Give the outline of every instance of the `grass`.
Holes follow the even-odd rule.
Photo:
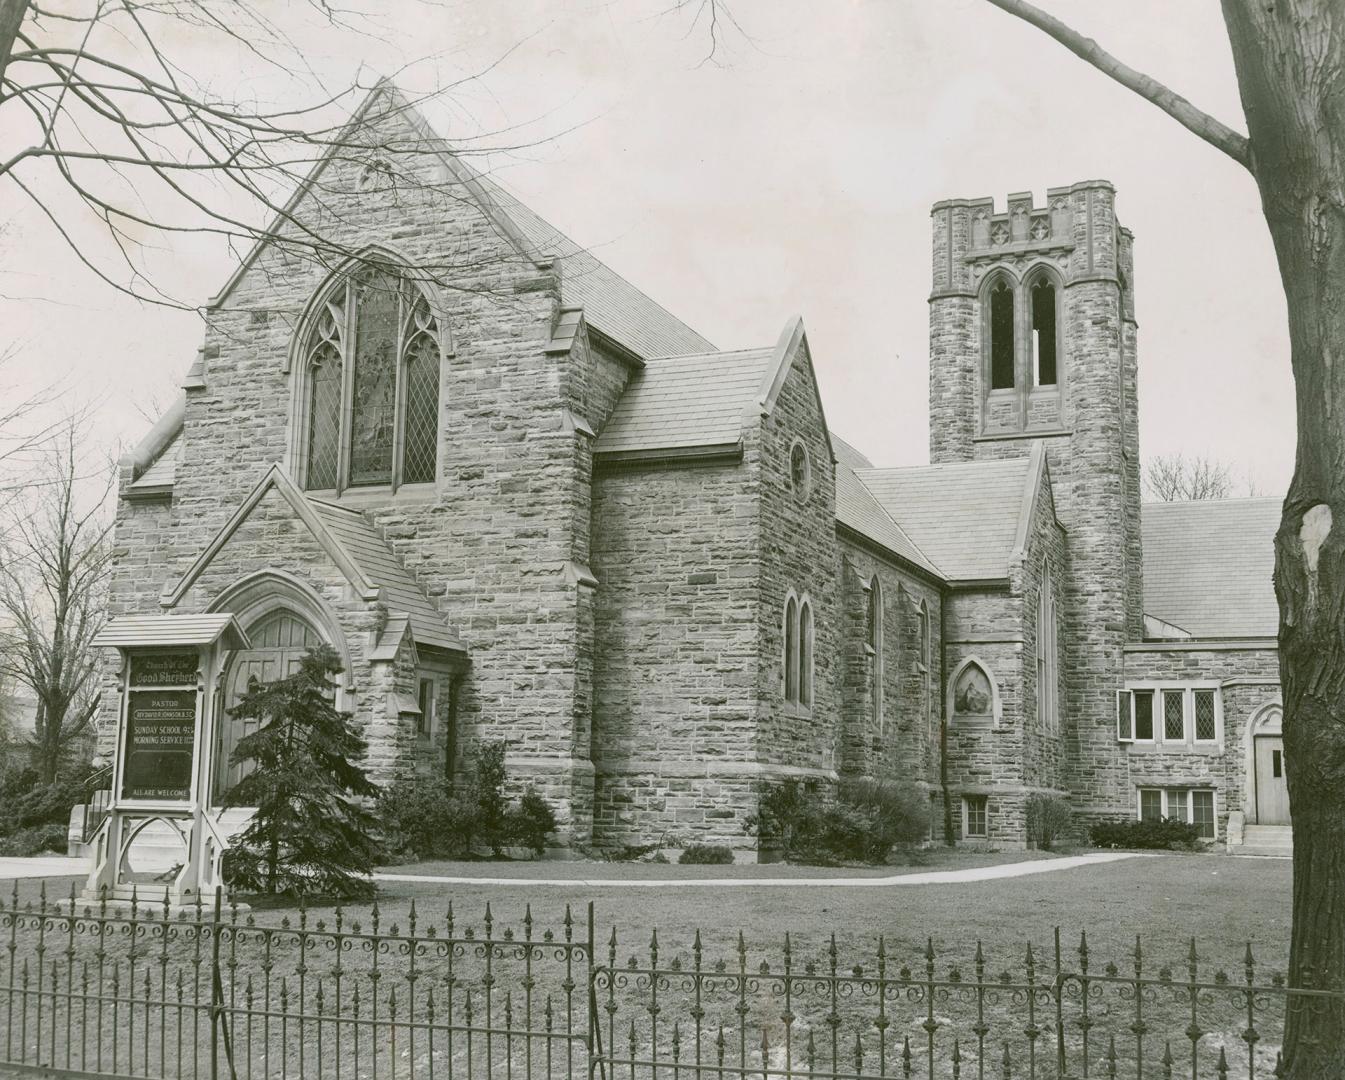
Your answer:
[[[596,886],[386,884],[380,897],[381,929],[406,928],[410,902],[415,901],[420,931],[446,932],[445,913],[452,902],[455,936],[464,942],[453,967],[455,1048],[437,1047],[462,1068],[467,1045],[476,1037],[476,1068],[486,1050],[479,1031],[487,984],[476,945],[485,934],[484,912],[490,903],[493,941],[503,942],[508,926],[521,938],[525,913],[531,909],[535,942],[548,927],[559,932],[567,904],[574,914],[576,939],[586,937],[587,902],[593,900],[598,960],[606,961],[615,929],[617,968],[633,957],[647,967],[655,929],[661,978],[657,1031],[651,1027],[649,982],[632,973],[610,996],[604,982],[597,997],[604,1038],[625,1056],[633,1024],[638,1054],[672,1054],[671,1025],[678,1022],[685,1056],[699,1034],[703,1060],[715,1061],[720,1025],[726,1030],[726,1062],[778,1063],[787,1032],[795,1065],[804,1060],[809,1037],[828,1060],[832,1035],[846,1057],[859,1037],[875,1070],[877,1001],[862,979],[874,976],[880,935],[886,954],[886,1068],[899,1076],[901,1039],[921,1050],[930,1013],[937,1023],[938,1055],[945,1064],[954,1035],[960,1040],[965,1076],[975,1058],[978,1004],[988,1030],[986,1060],[1008,1042],[1022,1071],[1027,1006],[1020,991],[974,991],[976,942],[981,941],[988,981],[1008,970],[1018,986],[1024,980],[1027,941],[1034,943],[1037,979],[1051,985],[1054,928],[1061,927],[1069,968],[1079,964],[1070,951],[1087,930],[1093,974],[1113,961],[1124,975],[1132,971],[1135,934],[1143,934],[1146,973],[1168,965],[1181,982],[1192,933],[1198,937],[1203,979],[1222,967],[1238,984],[1249,941],[1267,979],[1286,963],[1290,891],[1289,862],[1186,854],[1140,857],[1029,877],[957,884],[851,888],[836,886],[642,889]],[[231,958],[240,1001],[249,974],[258,1000],[276,1010],[283,977],[293,1010],[298,956],[307,957],[306,1011],[313,1016],[315,984],[325,983],[331,1010],[334,951],[325,947],[335,912],[327,907],[307,912],[309,939],[302,949],[291,932],[254,933]],[[537,951],[530,974],[518,951],[503,944],[490,972],[494,1027],[500,1027],[506,994],[521,1029],[531,980],[532,1029],[539,1030],[546,1000],[553,1002],[558,1028],[564,1002],[585,1016],[583,963],[575,992],[565,993],[565,964],[550,950]],[[1201,1063],[1208,1070],[1221,1045],[1246,1074],[1240,995],[1219,993],[1201,1006]],[[327,1029],[325,1050],[316,1043],[323,1024],[267,1030],[247,1026],[257,1045],[249,1060],[258,1075],[276,1071],[277,1053],[329,1054],[334,1036],[349,1040],[355,1028]],[[1190,1001],[1178,985],[1146,992],[1147,1055],[1156,1060],[1166,1040],[1181,1062]],[[354,986],[384,994],[395,988],[406,1017],[406,961],[393,951],[382,955],[382,981],[368,980],[372,956],[357,947],[345,953],[342,1010],[349,1016]],[[1133,1004],[1122,986],[1109,986],[1091,1002],[1095,1061],[1108,1032],[1119,1034],[1122,1063],[1134,1055]],[[487,876],[597,874],[596,864],[473,864],[416,867]],[[690,879],[746,872],[782,877],[782,867],[679,867],[656,865],[610,866],[612,872]],[[416,995],[435,985],[442,1024],[448,971],[446,958],[430,953],[421,962]],[[784,1024],[785,1004],[770,976],[782,968],[786,930],[798,985]],[[1262,1015],[1261,1063],[1272,1063],[1278,1032],[1273,1006]],[[835,934],[836,973],[850,978],[846,995],[829,998],[830,981],[803,975],[831,971],[831,935]],[[1037,1000],[1042,1051],[1052,1046],[1053,1002]],[[922,985],[928,944],[933,943],[938,988],[932,1001]],[[257,911],[257,925],[275,927],[298,916],[293,909]],[[174,942],[169,965],[191,973],[189,943]],[[1080,1001],[1068,999],[1064,1011],[1072,1045],[1077,1044]],[[514,1036],[513,1049],[531,1046],[539,1062],[548,1045],[558,1053],[562,1044]],[[687,981],[698,929],[704,979]],[[385,1030],[380,1045],[390,1058],[410,1052],[403,1028],[394,1053]],[[741,931],[742,966],[757,981],[746,989],[736,979]],[[139,968],[159,978],[153,941]],[[369,911],[345,914],[347,932],[356,918],[369,930]],[[838,873],[791,867],[801,880]],[[496,1037],[490,1052],[497,1059],[511,1044]],[[116,941],[111,952],[123,958],[126,942]],[[469,995],[475,1011],[470,1022],[463,1011]],[[415,1056],[427,1053],[422,1032]],[[400,1066],[380,1065],[388,1077]]]

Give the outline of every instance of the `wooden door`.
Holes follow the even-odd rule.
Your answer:
[[[262,718],[235,719],[227,713],[254,686],[278,680],[296,672],[303,655],[323,641],[311,626],[291,611],[279,611],[266,616],[247,631],[252,647],[234,655],[225,684],[225,714],[220,720],[215,760],[215,802],[219,802],[227,791],[252,770],[252,763],[230,764],[230,757],[238,741],[262,726]]]
[[[1284,767],[1283,741],[1281,736],[1264,735],[1255,737],[1256,800],[1257,823],[1264,825],[1290,824],[1288,793]]]

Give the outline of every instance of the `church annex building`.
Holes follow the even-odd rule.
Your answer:
[[[348,150],[325,161],[208,307],[207,336],[178,401],[121,464],[111,614],[233,613],[248,635],[214,690],[227,708],[254,681],[279,677],[315,642],[330,642],[346,666],[337,700],[365,729],[373,779],[463,770],[478,739],[507,739],[510,778],[535,785],[561,815],[560,846],[726,843],[750,858],[760,783],[794,777],[826,787],[846,777],[887,778],[952,800],[962,840],[1021,847],[1029,796],[1064,796],[1082,823],[1105,817],[1180,817],[1221,846],[1287,827],[1271,552],[1279,499],[1140,505],[1134,251],[1104,180],[1050,189],[1042,207],[1029,195],[943,201],[933,207],[930,311],[930,465],[880,468],[828,428],[804,324],[796,317],[762,347],[722,351],[452,154],[394,88],[383,83],[350,122],[377,147],[413,144],[430,153],[364,160]],[[286,242],[310,213],[360,257],[323,269]],[[115,736],[116,663],[107,661],[103,747]],[[216,758],[223,764],[243,729],[224,720]],[[418,183],[391,183],[392,168],[419,172]],[[237,779],[220,764],[215,795]]]

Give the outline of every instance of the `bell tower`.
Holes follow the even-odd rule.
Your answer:
[[[1126,756],[1114,737],[1114,691],[1122,686],[1122,646],[1143,634],[1137,403],[1136,323],[1134,317],[1132,235],[1116,221],[1114,186],[1099,179],[1048,190],[1044,206],[1037,207],[1031,193],[1011,194],[1002,213],[991,198],[945,200],[933,207],[933,287],[930,298],[930,453],[933,464],[1025,456],[1038,439],[1044,444],[1059,518],[1067,531],[1068,562],[1061,639],[1061,665],[1067,679],[1060,712],[1075,811],[1085,818],[1131,806]]]

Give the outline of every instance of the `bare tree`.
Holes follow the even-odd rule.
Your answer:
[[[6,503],[4,541],[0,545],[0,681],[30,690],[38,704],[33,744],[33,761],[45,783],[55,779],[72,743],[89,732],[96,711],[98,656],[92,641],[105,620],[106,581],[110,552],[111,517],[107,510],[113,472],[107,463],[86,471],[79,452],[79,423],[72,420],[43,450],[32,484]]]
[[[251,57],[259,70],[271,69],[305,77],[303,53],[261,6],[242,0],[90,0],[87,11],[45,8],[35,0],[0,0],[0,129],[21,132],[18,145],[0,147],[0,190],[45,223],[88,269],[106,283],[143,301],[184,309],[197,306],[155,278],[145,253],[191,234],[217,235],[239,255],[261,239],[276,245],[286,256],[332,266],[360,256],[339,207],[329,202],[331,162],[355,163],[367,173],[369,198],[387,198],[411,191],[459,203],[472,180],[453,170],[431,168],[446,145],[426,133],[410,138],[392,136],[388,119],[424,101],[388,92],[356,123],[347,123],[354,99],[368,95],[358,80],[332,93],[310,72],[314,100],[302,107],[266,109],[240,95],[226,99],[194,81],[183,41],[204,40]],[[411,270],[446,288],[462,288],[464,272],[480,265],[481,254],[465,244]],[[374,35],[377,20],[322,0],[292,6],[350,33]],[[456,140],[452,150],[459,159],[510,148],[518,132],[496,132]],[[101,225],[101,237],[92,238],[64,210],[72,193]],[[316,204],[297,214],[288,197],[301,187]],[[450,95],[479,73],[439,89],[434,96]]]
[[[1159,455],[1149,458],[1144,467],[1143,482],[1146,493],[1152,498],[1161,501],[1191,501],[1229,498],[1234,492],[1229,466],[1202,454],[1187,458],[1182,452],[1168,455]]]

